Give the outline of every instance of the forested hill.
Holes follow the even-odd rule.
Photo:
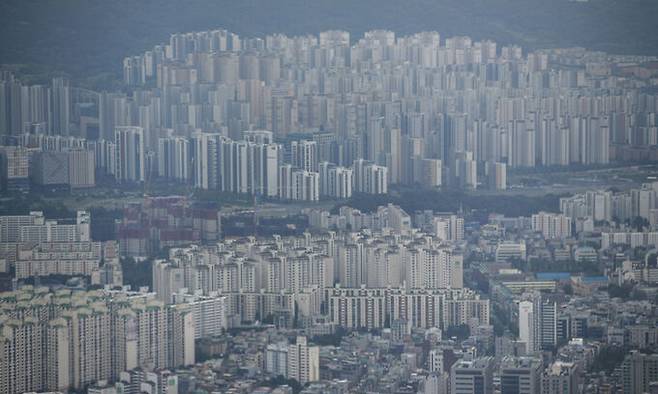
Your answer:
[[[0,63],[43,65],[45,69],[65,72],[75,77],[120,72],[121,59],[126,55],[135,54],[166,40],[170,33],[223,27],[244,36],[256,36],[276,32],[290,34],[316,33],[328,29],[345,29],[357,36],[372,28],[387,28],[403,34],[427,30],[437,30],[444,36],[469,35],[476,39],[490,38],[502,43],[514,43],[529,48],[564,46],[583,46],[617,53],[658,54],[658,0],[591,0],[587,2],[570,2],[566,0],[0,0]]]

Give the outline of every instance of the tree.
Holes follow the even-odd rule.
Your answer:
[[[573,286],[570,284],[572,283],[568,283],[564,285],[563,289],[565,293],[565,294],[569,295],[573,295]]]
[[[466,324],[460,324],[462,325],[451,326],[447,328],[446,335],[450,338],[455,337],[460,340],[462,340],[467,339],[470,335],[470,327]]]
[[[620,298],[626,300],[630,298],[633,288],[633,284],[624,284],[621,286],[614,284],[609,284],[607,288],[608,295],[612,298]]]
[[[637,216],[632,220],[631,224],[632,226],[633,227],[639,231],[643,230],[644,227],[648,227],[649,225],[649,221],[643,217]]]
[[[609,375],[614,371],[616,367],[620,365],[623,361],[626,353],[623,348],[616,346],[603,346],[600,350],[589,369],[593,372],[604,372]]]
[[[311,338],[311,342],[320,346],[333,346],[338,347],[341,343],[344,336],[348,334],[347,330],[342,327],[338,327],[333,334],[322,335],[318,335]]]
[[[136,261],[132,258],[121,258],[121,265],[123,273],[124,284],[130,285],[132,289],[138,289],[139,287],[146,286],[152,289],[152,265],[153,261],[149,259],[141,261]]]
[[[289,379],[279,374],[277,377],[269,379],[262,383],[262,386],[274,388],[281,386],[286,385],[292,388],[293,393],[300,393],[303,387],[297,380],[293,379]]]

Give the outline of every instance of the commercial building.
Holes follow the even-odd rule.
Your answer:
[[[535,358],[506,356],[501,362],[500,369],[500,390],[501,394],[532,394],[541,392],[541,381],[542,365],[540,360]]]
[[[624,394],[629,393],[637,393],[650,392],[650,383],[658,381],[658,355],[654,354],[644,354],[637,351],[631,351],[625,358],[621,366],[622,372],[622,382]]]
[[[581,390],[578,373],[579,375],[578,367],[575,363],[569,362],[556,361],[548,366],[541,375],[541,394],[556,394],[560,393],[573,394],[580,393]]]
[[[451,378],[450,387],[450,392],[454,394],[493,394],[493,360],[489,357],[482,357],[470,361],[464,360],[459,360],[452,365],[450,374]]]

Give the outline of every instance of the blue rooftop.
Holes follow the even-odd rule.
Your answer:
[[[582,282],[585,283],[605,282],[608,282],[608,278],[605,276],[591,276],[587,277],[582,277]]]
[[[560,281],[565,280],[569,280],[571,276],[572,275],[568,272],[539,272],[541,273],[536,273],[536,276],[537,280],[547,280],[545,281],[551,280]]]

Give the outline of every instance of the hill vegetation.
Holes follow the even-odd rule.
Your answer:
[[[356,37],[368,30],[378,28],[390,29],[402,34],[428,30],[437,30],[445,37],[455,35],[469,35],[476,39],[493,39],[502,44],[513,43],[529,48],[580,46],[617,53],[658,54],[658,38],[656,20],[658,4],[655,0],[592,0],[588,2],[571,2],[565,0],[281,0],[4,0],[0,2],[0,64],[12,64],[19,73],[45,79],[62,72],[90,84],[105,85],[121,75],[121,59],[127,55],[136,54],[168,39],[170,33],[225,28],[244,36],[260,36],[270,33],[300,34],[315,33],[328,29],[346,29]]]

